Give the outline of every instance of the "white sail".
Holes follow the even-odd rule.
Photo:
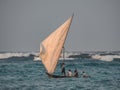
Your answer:
[[[40,58],[42,59],[42,63],[43,63],[47,71],[47,73],[52,74],[53,74],[56,68],[56,66],[58,62],[58,60],[60,56],[62,49],[63,46],[68,32],[70,26],[72,21],[73,16],[71,16],[68,20],[57,29],[52,33],[44,40],[41,42],[40,47]]]

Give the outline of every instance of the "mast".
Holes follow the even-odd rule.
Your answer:
[[[63,46],[62,50],[63,58],[63,63],[65,59],[65,47]]]

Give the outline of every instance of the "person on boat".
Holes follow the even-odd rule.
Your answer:
[[[70,69],[68,71],[68,76],[72,76],[72,73]]]
[[[78,72],[76,68],[74,72],[74,77],[78,77],[78,75],[79,77]]]
[[[83,78],[86,78],[91,77],[84,72],[86,71],[83,71],[82,74]]]
[[[65,68],[65,64],[63,62],[61,65],[61,72],[65,77],[66,75]]]

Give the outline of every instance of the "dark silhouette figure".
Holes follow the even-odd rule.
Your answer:
[[[65,77],[66,75],[65,68],[65,64],[63,62],[61,65],[61,72]]]
[[[78,72],[76,68],[74,72],[74,77],[78,77],[78,75],[79,77]]]

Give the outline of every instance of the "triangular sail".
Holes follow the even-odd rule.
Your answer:
[[[51,74],[54,73],[54,72],[56,68],[56,66],[58,62],[58,60],[60,56],[62,49],[63,46],[67,35],[69,29],[72,21],[73,16],[71,16],[67,21],[52,33],[44,40],[42,42],[40,45],[40,58],[42,59],[42,63],[43,63],[47,71],[47,73]]]

